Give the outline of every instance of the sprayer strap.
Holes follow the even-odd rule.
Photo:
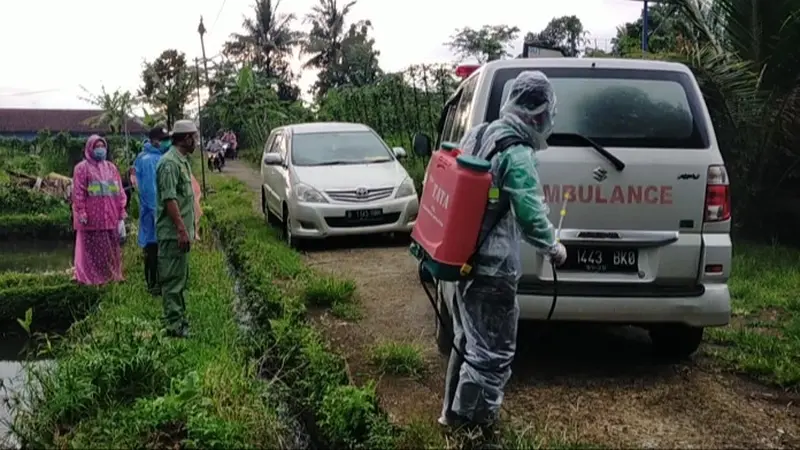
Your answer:
[[[480,238],[472,254],[468,260],[468,265],[473,266],[474,260],[480,249],[486,241],[493,230],[511,209],[510,204],[510,200],[506,197],[501,197],[501,205],[492,224]],[[485,159],[489,162],[495,156],[514,146],[520,145],[530,147],[530,143],[518,137],[512,136],[507,136],[496,141],[494,148],[488,153]],[[476,140],[479,143],[487,126],[484,126],[478,133]],[[502,185],[502,180],[498,184]],[[476,149],[480,148],[479,144]]]

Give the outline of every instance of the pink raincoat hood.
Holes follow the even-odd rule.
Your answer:
[[[84,156],[86,160],[93,163],[98,163],[92,157],[92,153],[94,146],[98,140],[102,141],[108,149],[107,141],[99,135],[91,135],[88,139],[85,145],[84,150]]]

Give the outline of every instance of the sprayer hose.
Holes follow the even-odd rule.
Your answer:
[[[497,368],[487,368],[478,366],[467,359],[461,350],[457,348],[454,341],[451,341],[451,349],[467,364],[474,369],[480,372],[501,373],[506,371],[512,364],[513,360]],[[435,296],[430,291],[424,281],[420,278],[421,284],[427,296],[441,327],[447,332],[449,336],[454,336],[454,332],[446,323],[437,304]],[[549,321],[553,314],[557,303],[558,291],[557,287],[558,285],[555,263],[551,262],[553,277],[553,296],[550,309],[546,320]],[[438,287],[439,281],[434,281],[435,292],[438,292]],[[421,260],[420,265],[420,273],[423,273],[424,264]]]

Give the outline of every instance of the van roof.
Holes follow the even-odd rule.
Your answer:
[[[582,68],[590,67],[594,64],[597,68],[643,70],[654,70],[678,72],[691,73],[690,69],[682,63],[645,59],[619,58],[566,58],[556,57],[554,58],[527,58],[498,60],[487,63],[477,71],[493,71],[497,69],[527,67],[535,68],[539,67]]]

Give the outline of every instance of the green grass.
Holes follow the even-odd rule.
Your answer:
[[[378,367],[381,371],[395,375],[414,377],[421,376],[425,369],[425,362],[422,356],[422,349],[417,345],[408,343],[392,342],[384,342],[379,344],[372,349],[371,358],[372,363]]]
[[[103,289],[78,285],[72,282],[69,276],[57,273],[47,274],[27,274],[12,272],[0,273],[0,333],[21,333],[26,332],[16,320],[24,317],[29,309],[32,314],[32,321],[29,325],[29,331],[42,332],[66,330],[74,320],[83,318],[95,307],[103,293]]]
[[[93,448],[292,448],[286,423],[278,417],[274,391],[257,378],[257,367],[248,358],[250,346],[238,328],[232,307],[234,301],[233,284],[223,255],[207,241],[192,248],[190,284],[187,306],[193,336],[186,340],[165,337],[161,325],[161,301],[146,294],[143,281],[141,251],[131,245],[125,249],[126,282],[106,287],[97,312],[74,326],[54,352],[58,364],[47,367],[29,367],[32,381],[22,394],[28,399],[18,404],[14,428],[28,447]]]
[[[734,247],[734,263],[730,286],[732,298],[733,317],[731,326],[706,330],[711,343],[717,344],[710,351],[735,369],[769,383],[796,390],[800,385],[800,251],[776,246],[761,246],[738,242]]]
[[[208,177],[216,192],[207,198],[209,205],[205,213],[219,235],[244,291],[242,306],[248,313],[254,340],[263,343],[259,356],[263,356],[267,376],[278,378],[291,390],[297,411],[304,411],[319,430],[319,436],[327,446],[338,448],[393,448],[396,431],[378,407],[373,386],[349,386],[344,360],[330,351],[324,339],[307,321],[307,307],[326,306],[349,312],[355,304],[355,285],[352,281],[317,275],[305,265],[298,253],[284,245],[276,231],[265,224],[263,219],[253,208],[255,197],[241,182],[213,174]]]

